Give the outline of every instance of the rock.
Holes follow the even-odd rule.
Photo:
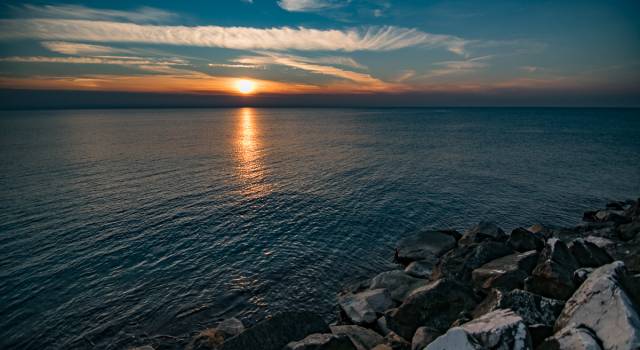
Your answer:
[[[393,350],[390,345],[384,344],[382,344],[377,346],[370,350]]]
[[[589,217],[596,222],[612,222],[618,225],[630,222],[632,220],[627,216],[626,216],[624,211],[618,210],[599,210]]]
[[[632,273],[640,273],[640,235],[634,239],[630,241],[626,242],[620,242],[606,248],[607,252],[612,256],[614,260],[619,260],[623,261],[628,271]]]
[[[605,207],[610,210],[613,210],[624,211],[626,206],[627,206],[627,203],[623,201],[611,201],[607,203]]]
[[[338,326],[331,326],[330,328],[332,333],[336,335],[344,335],[348,337],[354,345],[357,350],[369,350],[384,342],[384,337],[372,330],[355,325],[342,325]]]
[[[383,288],[388,290],[392,299],[401,303],[409,293],[415,289],[425,285],[430,281],[420,279],[410,276],[401,270],[394,270],[381,273],[374,277],[372,280],[370,288],[375,289]]]
[[[629,223],[620,225],[617,229],[617,233],[618,237],[622,240],[627,241],[634,239],[640,232],[640,221],[636,221]]]
[[[471,288],[453,280],[445,278],[435,281],[412,292],[399,307],[386,315],[387,327],[405,339],[411,339],[417,329],[422,326],[426,326],[442,332],[446,331],[452,322],[456,320],[462,311],[471,311],[476,305],[475,296]]]
[[[554,329],[558,331],[566,327],[576,327],[580,326],[590,329],[601,342],[603,348],[619,350],[624,349],[635,349],[640,348],[640,316],[631,299],[622,287],[620,283],[626,279],[625,265],[618,261],[599,268],[592,272],[588,278],[566,303],[564,308],[557,320]]]
[[[453,350],[451,349],[460,350],[480,350],[484,348],[461,327],[454,327],[447,331],[447,333],[439,337],[427,346],[424,350]]]
[[[494,223],[490,222],[482,221],[480,223],[467,230],[463,235],[458,242],[461,245],[467,245],[473,243],[478,243],[486,240],[499,241],[504,241],[508,239],[504,231]]]
[[[553,335],[553,327],[540,324],[535,324],[533,325],[528,325],[528,330],[531,337],[532,343],[534,349],[538,349],[538,346],[546,340],[549,337]]]
[[[239,334],[245,330],[243,323],[239,319],[235,318],[228,318],[218,324],[217,328],[216,326],[217,331],[221,333],[225,339],[235,336]]]
[[[566,245],[561,241],[555,238],[551,238],[547,242],[541,254],[538,264],[534,269],[531,276],[525,280],[525,289],[534,293],[542,295],[551,298],[565,300],[570,297],[575,289],[573,281],[573,273],[579,266]]]
[[[513,251],[506,243],[502,242],[485,241],[481,243],[476,243],[458,247],[450,251],[443,256],[435,267],[432,276],[432,280],[435,280],[446,277],[455,279],[459,281],[469,281],[473,270],[492,260],[511,254]]]
[[[430,261],[425,260],[416,261],[412,262],[406,267],[404,271],[409,275],[413,277],[425,279],[429,279],[433,271],[433,267],[435,266],[435,263]]]
[[[568,327],[558,332],[558,333],[547,339],[536,349],[539,350],[600,350],[602,349],[593,333],[587,329],[582,327],[576,328]]]
[[[591,243],[595,244],[597,246],[606,250],[609,246],[615,245],[615,242],[607,238],[590,235],[583,239],[584,240]]]
[[[272,318],[264,320],[249,328],[238,335],[229,339],[224,342],[224,350],[282,350],[288,343],[305,338],[308,334],[329,332],[329,328],[322,318],[315,313],[304,311],[297,312],[284,312],[273,316]]]
[[[397,334],[393,332],[389,332],[385,337],[385,344],[386,344],[393,350],[410,350],[411,345],[408,341],[401,337]]]
[[[419,327],[416,331],[411,341],[411,350],[422,350],[429,344],[442,334],[442,333],[437,330],[427,327]]]
[[[640,215],[640,198],[637,200],[632,202],[630,207],[626,210],[625,211],[624,215],[629,218],[634,219],[638,218]]]
[[[521,252],[525,252],[533,250],[541,251],[544,247],[544,238],[542,235],[531,232],[523,228],[517,228],[512,231],[510,236],[507,242],[514,250]]]
[[[487,313],[500,309],[510,309],[523,319],[523,322],[529,326],[539,324],[549,327],[553,327],[556,319],[562,310],[564,305],[563,301],[543,297],[520,289],[516,289],[506,293],[504,293],[494,289],[481,304],[474,310],[473,315],[475,319]]]
[[[509,255],[502,257],[487,263],[472,271],[472,278],[475,287],[487,290],[493,288],[509,290],[517,288],[522,288],[523,282],[529,275],[535,266],[538,258],[538,253],[534,250],[528,252]]]
[[[508,310],[496,310],[481,317],[473,320],[461,326],[464,331],[479,342],[484,349],[532,349],[531,339],[523,319],[512,311]]]
[[[356,350],[355,347],[347,336],[331,334],[312,334],[301,340],[288,343],[284,349],[285,350]]]
[[[598,211],[587,211],[583,213],[583,217],[582,220],[586,222],[596,222],[597,220],[596,216],[597,212]]]
[[[613,260],[606,251],[595,244],[580,238],[578,238],[569,243],[568,247],[570,252],[575,257],[580,267],[598,267],[612,262]]]
[[[186,347],[187,350],[214,350],[221,349],[225,339],[224,335],[215,328],[209,328],[199,332],[193,337]]]
[[[573,281],[576,286],[580,286],[588,277],[590,273],[595,269],[592,268],[580,268],[576,270],[575,269],[573,276]]]
[[[395,308],[394,309],[390,309],[383,315],[379,318],[377,319],[375,327],[378,332],[383,335],[387,335],[387,334],[392,331],[388,328],[387,321],[388,315],[394,312]]]
[[[405,264],[412,261],[425,260],[435,263],[440,256],[449,250],[456,246],[456,240],[453,235],[442,231],[422,231],[412,234],[400,240],[396,245],[398,261]]]
[[[362,325],[366,324],[370,324],[376,321],[378,313],[382,313],[393,306],[393,302],[389,293],[386,289],[382,288],[369,290],[354,294],[349,294],[337,297],[339,305],[345,314],[353,323]]]
[[[128,350],[155,350],[153,346],[149,345],[140,346],[140,347],[131,348]]]

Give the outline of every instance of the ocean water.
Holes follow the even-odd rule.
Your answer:
[[[224,317],[237,316],[250,323],[281,310],[315,309],[329,319],[334,315],[335,293],[345,284],[391,267],[393,243],[409,231],[426,228],[465,228],[483,219],[494,220],[505,229],[537,223],[560,225],[577,225],[583,210],[601,206],[608,200],[640,197],[640,112],[630,109],[239,109],[113,110],[0,112],[0,348],[34,349],[119,348],[145,343],[158,334],[184,338]]]

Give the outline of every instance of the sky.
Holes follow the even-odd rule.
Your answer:
[[[43,2],[5,1],[0,5],[0,99],[5,107],[60,103],[61,98],[79,104],[127,105],[132,103],[171,104],[162,95],[186,105],[254,104],[259,105],[443,105],[592,105],[640,106],[640,1],[495,1],[297,0],[119,1]],[[247,95],[237,89],[239,80],[250,81],[252,89]]]

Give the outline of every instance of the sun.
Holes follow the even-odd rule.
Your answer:
[[[238,91],[239,92],[243,94],[249,94],[255,91],[256,84],[254,81],[245,79],[240,79],[236,81],[235,86]]]

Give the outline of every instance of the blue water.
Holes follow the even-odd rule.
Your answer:
[[[390,267],[393,243],[406,232],[422,228],[464,228],[482,219],[494,220],[507,229],[535,223],[577,225],[583,210],[602,206],[606,200],[640,197],[640,110],[592,109],[186,109],[180,110],[97,110],[1,112],[0,122],[0,348],[40,349],[85,348],[121,348],[141,343],[158,334],[186,337],[220,318],[236,315],[251,322],[280,310],[313,309],[331,319],[336,291],[344,284]]]

